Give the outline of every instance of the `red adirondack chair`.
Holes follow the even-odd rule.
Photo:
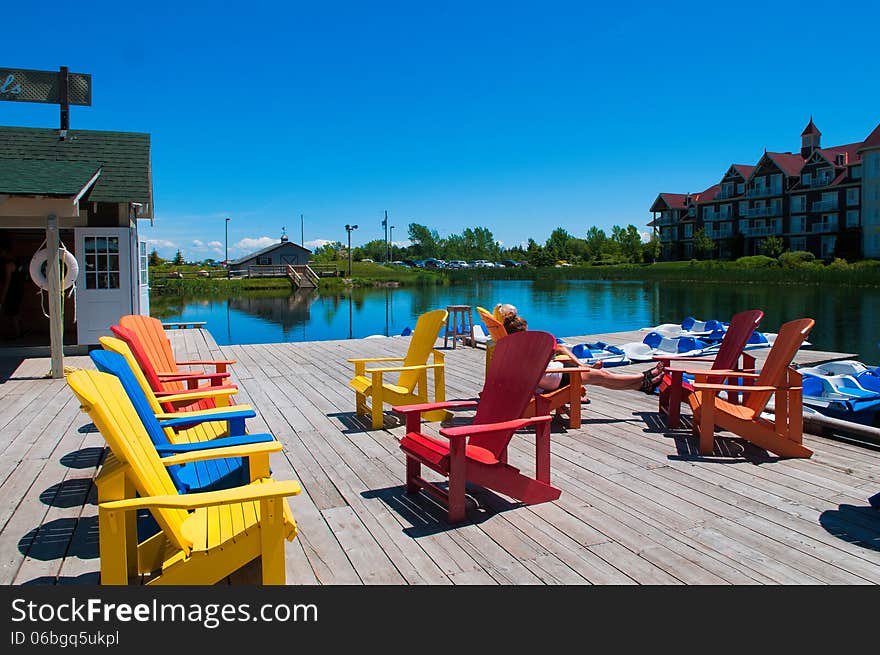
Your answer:
[[[550,484],[550,416],[522,417],[554,352],[555,340],[548,332],[527,331],[508,335],[496,345],[497,352],[491,363],[479,401],[453,401],[418,405],[396,406],[393,410],[406,415],[406,435],[401,439],[400,447],[406,455],[406,487],[408,493],[418,493],[421,488],[447,505],[449,523],[461,522],[465,517],[465,482],[469,481],[529,504],[556,500],[562,492]],[[534,425],[536,438],[536,476],[532,479],[507,463],[507,448],[515,430]],[[421,433],[421,412],[471,406],[478,407],[472,425],[440,429],[444,441]],[[421,477],[421,464],[449,478],[447,492]]]
[[[712,361],[711,370],[737,370],[754,371],[755,358],[743,351],[750,337],[757,328],[764,314],[763,310],[749,310],[733,315],[715,358],[699,358],[696,362]],[[692,368],[670,367],[670,361],[694,358],[678,358],[674,356],[654,356],[655,360],[662,361],[667,372],[660,387],[659,412],[665,414],[668,428],[677,428],[680,424],[680,404],[689,398],[694,389],[692,385],[684,381],[683,376],[686,372],[692,376],[696,372],[705,373],[706,368]]]
[[[203,398],[197,401],[181,404],[177,403],[171,404],[162,401],[163,396],[178,394],[188,390],[192,391],[227,390],[237,391],[237,385],[223,384],[224,380],[229,377],[229,372],[207,373],[190,373],[168,374],[157,372],[143,348],[142,344],[134,332],[121,326],[113,325],[111,331],[128,344],[148,382],[166,411],[195,411],[214,408],[216,404],[214,398]],[[199,382],[207,378],[209,385],[199,386]]]

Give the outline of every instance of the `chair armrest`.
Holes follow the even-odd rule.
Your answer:
[[[699,383],[694,383],[693,385],[696,390],[727,391],[758,392],[786,390],[795,390],[803,388],[799,386],[754,386],[717,384]]]
[[[228,365],[237,364],[236,360],[191,360],[189,361],[176,361],[175,363],[178,365],[194,366],[195,365]]]
[[[227,414],[241,412],[244,418],[251,418],[255,416],[255,411],[251,405],[231,405],[224,407],[187,412],[185,414],[188,418],[197,420],[200,417],[204,417],[208,420],[226,420],[224,419],[215,419],[216,415],[220,413]],[[160,412],[155,415],[158,421],[174,419],[181,416],[181,412]]]
[[[478,405],[478,401],[472,400],[464,400],[462,401],[448,401],[398,406],[393,406],[392,410],[399,413],[408,414],[418,412],[420,413],[433,410],[461,408],[474,407]]]
[[[663,355],[655,355],[652,356],[652,360],[657,361],[677,361],[681,360],[688,361],[713,362],[716,357],[696,356]]]
[[[203,451],[219,448],[223,448],[273,442],[275,440],[273,435],[266,433],[260,434],[252,434],[237,436],[216,438],[212,440],[189,443],[156,445],[155,447],[161,458],[171,455]],[[204,459],[214,459],[206,456]]]
[[[443,428],[439,431],[441,435],[450,438],[456,438],[479,434],[504,430],[516,430],[529,425],[540,423],[549,422],[553,418],[550,416],[536,416],[538,417],[523,418],[497,423],[492,423],[475,425],[459,426],[448,428]]]
[[[260,482],[224,490],[180,495],[153,496],[103,502],[99,504],[99,509],[110,511],[127,511],[154,508],[177,509],[189,509],[254,501],[291,496],[301,493],[301,485],[297,480],[280,481],[265,479]]]
[[[175,414],[171,418],[160,421],[160,426],[164,428],[169,427],[171,428],[196,425],[201,423],[215,421],[229,421],[237,419],[241,419],[252,418],[256,416],[256,412],[252,409],[247,410],[225,411],[216,409],[197,412],[183,412]]]
[[[424,370],[434,368],[439,368],[444,367],[444,364],[426,364],[422,365],[416,365],[393,367],[369,368],[364,369],[365,374],[374,373],[397,372],[416,370]]]
[[[284,446],[274,438],[272,441],[260,442],[252,444],[214,448],[202,448],[182,453],[169,455],[161,458],[161,463],[166,466],[204,460],[231,458],[245,458],[262,454],[268,454],[281,451]]]
[[[705,369],[707,370],[695,371],[693,373],[697,378],[718,377],[722,377],[726,378],[733,377],[740,377],[750,379],[757,379],[761,374],[751,372],[731,370],[719,370]]]
[[[351,363],[364,362],[372,362],[395,361],[403,361],[406,359],[403,357],[382,357],[378,358],[351,358],[346,360]]]
[[[222,373],[185,373],[175,372],[173,373],[163,372],[156,373],[162,382],[181,381],[198,380],[205,379],[222,381],[225,378],[230,377],[230,373],[226,372]]]
[[[157,399],[162,403],[204,399],[226,397],[237,392],[237,388],[233,387],[212,387],[205,388],[195,391],[175,393],[167,395],[157,396]]]

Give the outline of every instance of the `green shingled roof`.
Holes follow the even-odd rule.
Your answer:
[[[10,159],[0,158],[0,193],[59,196],[77,196],[101,168],[101,164],[94,162],[70,162]]]
[[[139,133],[95,131],[89,130],[69,130],[64,141],[60,140],[58,130],[54,129],[0,126],[0,159],[42,162],[74,162],[86,164],[75,173],[73,167],[57,171],[64,176],[57,184],[66,188],[73,178],[89,166],[94,166],[92,173],[100,166],[102,173],[86,198],[91,201],[104,202],[129,202],[152,203],[150,160],[150,134]]]

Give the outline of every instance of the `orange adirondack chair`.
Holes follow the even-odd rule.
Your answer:
[[[507,332],[502,322],[491,312],[483,307],[477,306],[476,308],[479,316],[486,326],[492,341],[486,344],[485,363],[486,374],[488,374],[491,360],[493,356],[495,347],[500,340],[507,336]]]
[[[757,328],[764,314],[763,310],[749,310],[738,313],[731,317],[730,323],[715,358],[698,358],[699,362],[712,362],[711,370],[754,370],[755,358],[743,351],[750,337]],[[660,387],[659,412],[666,415],[667,427],[676,428],[680,423],[680,405],[693,392],[693,387],[682,378],[685,373],[693,375],[695,371],[703,373],[707,368],[683,368],[669,366],[672,360],[693,359],[670,356],[654,356],[654,360],[663,362],[666,373]]]
[[[569,428],[574,429],[581,428],[581,403],[584,402],[585,390],[580,373],[590,369],[583,367],[566,367],[561,368],[548,369],[547,372],[569,374],[569,383],[554,390],[543,393],[536,393],[530,402],[522,417],[528,417],[536,415],[546,415],[556,410],[557,417],[566,410],[569,418]]]
[[[237,392],[237,385],[221,384],[229,376],[228,372],[210,374],[200,373],[162,374],[155,369],[140,340],[135,333],[125,327],[114,325],[110,330],[128,345],[148,382],[166,411],[198,411],[217,407],[214,397],[202,398],[194,402],[173,403],[162,398],[177,395],[185,391],[222,391]],[[207,379],[214,385],[208,386],[199,386],[199,380]]]
[[[457,401],[393,407],[394,411],[406,415],[406,433],[399,445],[406,455],[406,488],[408,493],[418,493],[421,488],[447,505],[449,523],[461,522],[465,517],[465,482],[469,481],[529,504],[556,500],[562,492],[550,484],[550,416],[521,418],[553,354],[555,340],[548,332],[528,331],[507,336],[497,345],[499,357],[493,358],[479,401]],[[515,430],[530,425],[535,427],[536,443],[536,476],[532,479],[507,463],[507,448]],[[472,425],[440,429],[443,440],[421,433],[421,412],[473,406],[478,407]],[[420,476],[422,464],[448,478],[448,491]]]
[[[176,361],[170,342],[160,321],[153,317],[141,315],[125,315],[120,318],[119,325],[133,332],[140,341],[146,354],[159,375],[179,375],[187,373],[178,367],[183,366],[213,366],[216,374],[227,373],[227,366],[235,363],[235,360],[210,360]]]
[[[788,322],[782,326],[759,374],[753,372],[709,370],[695,373],[694,391],[689,396],[689,402],[694,409],[694,432],[699,436],[700,454],[709,455],[713,452],[715,426],[728,430],[754,444],[783,457],[811,457],[812,451],[802,445],[803,420],[801,375],[789,365],[816,322],[812,319],[805,318]],[[740,405],[717,397],[721,391],[745,394],[744,402]],[[719,379],[740,378],[755,381],[750,385],[723,384],[715,381]],[[774,400],[774,417],[773,421],[760,417],[772,396]]]

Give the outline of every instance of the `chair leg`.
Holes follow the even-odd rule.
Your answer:
[[[715,429],[714,418],[714,394],[709,394],[704,392],[704,402],[702,402],[699,426],[699,450],[701,455],[711,455],[714,451],[714,433]]]
[[[260,500],[260,528],[262,585],[284,585],[286,581],[285,568],[285,542],[283,532],[283,510],[280,503],[287,501],[281,497]]]
[[[99,542],[100,564],[100,580],[102,585],[128,585],[129,560],[126,539],[125,512],[105,510],[99,507]]]
[[[411,457],[406,457],[406,492],[409,494],[418,494],[421,487],[415,480],[421,476],[421,463],[417,460]]]
[[[358,392],[356,392],[356,415],[367,415],[369,411],[366,400],[366,395]]]
[[[452,439],[450,443],[448,485],[448,520],[451,524],[463,521],[466,515],[465,508],[465,485],[466,479],[465,444],[463,439]]]

